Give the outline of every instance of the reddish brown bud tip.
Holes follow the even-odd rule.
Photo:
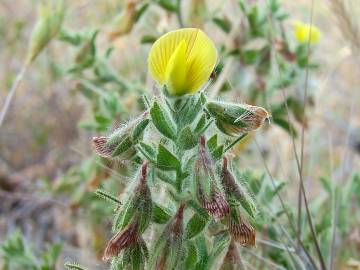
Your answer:
[[[92,138],[93,146],[95,150],[98,154],[99,155],[103,157],[111,157],[113,150],[114,152],[114,148],[113,146],[109,146],[107,145],[108,137],[103,137],[103,136],[101,137],[94,137]]]
[[[205,147],[206,143],[206,139],[205,136],[201,135],[203,136],[200,136],[200,145],[203,147]]]
[[[227,168],[228,164],[228,159],[225,155],[223,158],[223,169]]]
[[[147,170],[148,162],[146,161],[144,161],[141,167],[141,181],[145,181],[146,179],[147,174]]]
[[[247,222],[243,217],[240,217],[240,222],[238,223],[234,222],[236,221],[231,220],[229,224],[229,231],[230,233],[236,241],[238,241],[241,245],[246,246],[253,246],[255,245],[256,233],[253,227],[249,224]]]
[[[104,253],[103,260],[107,260],[113,257],[118,255],[122,249],[128,247],[137,241],[139,237],[138,232],[138,219],[134,219],[127,227],[125,230],[119,232],[112,237],[108,243]]]
[[[183,203],[179,206],[179,208],[176,214],[176,218],[181,219],[183,218],[183,215],[184,209],[186,205],[187,204]]]
[[[215,191],[213,194],[212,199],[211,201],[206,199],[207,198],[202,198],[202,206],[207,210],[210,215],[217,219],[220,219],[229,214],[230,210],[229,205],[227,202],[220,193]]]

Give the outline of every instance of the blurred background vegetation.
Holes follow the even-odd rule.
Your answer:
[[[357,0],[308,1],[270,0],[266,1],[246,0],[209,1],[203,0],[78,0],[66,2],[65,15],[61,29],[50,43],[28,67],[0,131],[0,269],[63,269],[63,261],[77,261],[91,269],[106,269],[101,259],[106,243],[110,236],[112,209],[92,193],[99,187],[120,194],[134,172],[132,163],[108,164],[92,153],[91,140],[93,136],[106,134],[144,110],[143,95],[157,95],[158,91],[148,74],[146,61],[149,48],[156,38],[168,31],[182,27],[201,27],[214,41],[220,54],[215,77],[207,91],[209,97],[247,103],[265,107],[272,115],[272,122],[255,135],[251,134],[232,151],[240,174],[252,193],[260,210],[259,216],[253,221],[258,233],[257,248],[240,250],[247,269],[294,269],[289,247],[296,246],[297,233],[291,230],[291,220],[296,225],[309,253],[318,261],[318,254],[302,201],[302,219],[298,219],[299,170],[303,180],[311,214],[322,255],[329,269],[360,269],[360,119],[360,75],[360,6]],[[37,8],[42,1],[16,0],[1,0],[0,6],[0,107],[25,61],[32,28],[37,20]],[[320,31],[320,39],[310,44],[301,40],[294,34],[299,21],[316,25]],[[290,214],[289,220],[279,199],[283,201]],[[306,256],[298,255],[306,262]]]

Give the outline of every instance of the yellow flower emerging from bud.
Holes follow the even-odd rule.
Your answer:
[[[295,21],[294,24],[294,35],[297,41],[304,43],[310,41],[311,44],[314,44],[318,43],[321,35],[320,31],[316,26],[302,23],[301,21]]]
[[[214,44],[204,32],[199,29],[193,28],[184,28],[167,33],[158,39],[153,45],[150,51],[148,59],[148,67],[151,75],[156,81],[162,85],[166,85],[169,93],[173,95],[177,95],[192,94],[198,91],[205,83],[209,78],[215,66],[217,59],[217,52]]]

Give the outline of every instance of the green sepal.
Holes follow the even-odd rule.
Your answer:
[[[206,142],[208,148],[210,152],[215,151],[215,150],[217,147],[218,136],[219,135],[215,134],[210,138],[208,139],[207,144]]]
[[[169,151],[166,147],[161,144],[159,144],[158,148],[158,152],[156,162],[157,167],[160,169],[168,171],[169,170],[177,170],[181,167],[181,163],[180,162],[176,157],[176,156]]]
[[[159,132],[168,138],[172,140],[176,139],[176,126],[168,111],[159,105],[157,101],[154,101],[154,102],[150,110],[150,113],[152,120],[153,123]]]
[[[135,141],[140,138],[144,131],[148,125],[150,121],[149,119],[145,119],[140,122],[140,123],[136,125],[131,135],[131,139],[134,141]]]
[[[160,205],[159,205],[155,203],[154,202],[154,206],[152,210],[152,221],[158,224],[164,224],[168,222],[172,215],[168,212],[170,211],[166,209]]]
[[[115,233],[116,232],[124,228],[128,225],[136,210],[136,206],[131,199],[130,197],[126,202],[116,214],[113,223],[112,229]]]
[[[194,269],[194,267],[196,264],[198,260],[198,256],[196,247],[193,242],[194,241],[187,241],[187,255],[185,261],[185,265],[186,269]]]
[[[249,114],[253,114],[251,111],[238,104],[226,102],[221,102],[211,101],[206,103],[206,107],[209,113],[216,119],[219,124],[225,123],[229,124],[234,125],[236,120],[236,125],[241,127],[245,127],[247,125],[241,121],[239,121],[239,119],[242,115]]]
[[[206,122],[206,116],[204,113],[198,121],[194,130],[194,133],[198,134],[205,128]]]
[[[181,112],[181,118],[179,119],[181,122],[182,126],[189,125],[195,120],[202,108],[202,105],[200,97],[193,95],[195,96],[188,97],[188,101],[184,107]]]
[[[133,146],[133,144],[129,136],[126,136],[120,143],[116,148],[112,154],[112,157],[116,157],[122,154],[128,150]]]
[[[156,163],[156,151],[154,147],[150,145],[143,142],[140,142],[137,146],[137,148],[142,155],[149,161],[153,163]]]
[[[215,161],[219,160],[223,155],[224,151],[224,145],[220,145],[214,149],[211,153],[212,157]]]
[[[203,218],[203,217],[196,213],[195,213],[188,222],[185,231],[185,237],[186,239],[190,239],[201,233],[206,226],[207,222],[207,220]]]
[[[182,150],[187,150],[191,149],[198,144],[198,138],[192,131],[190,127],[191,126],[186,126],[186,127],[182,129],[178,138],[177,143],[177,147]]]

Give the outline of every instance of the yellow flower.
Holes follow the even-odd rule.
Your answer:
[[[151,75],[155,81],[162,85],[166,85],[169,93],[175,95],[191,94],[197,92],[205,83],[209,78],[215,66],[217,58],[217,52],[214,44],[204,32],[199,29],[193,28],[185,28],[172,31],[159,38],[153,45],[150,51],[148,59],[148,67]]]
[[[316,26],[302,23],[301,21],[295,21],[294,24],[294,35],[296,39],[300,42],[304,43],[309,41],[309,37],[311,42],[309,43],[314,44],[318,43],[321,35],[320,31]]]

